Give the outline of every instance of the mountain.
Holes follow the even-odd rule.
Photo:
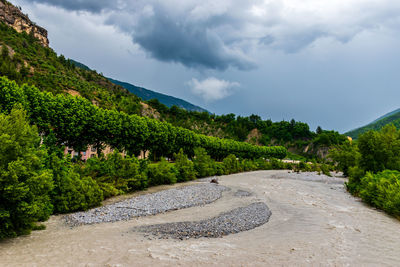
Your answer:
[[[210,113],[208,111],[198,106],[192,104],[182,99],[160,93],[152,91],[148,89],[141,87],[136,86],[129,83],[124,82],[120,81],[110,78],[108,78],[111,82],[124,88],[133,94],[139,97],[145,101],[156,99],[161,103],[165,105],[170,108],[175,105],[176,106],[184,109],[188,111],[206,112]],[[92,71],[88,66],[80,62],[73,60],[70,61],[79,68],[89,71]]]
[[[370,130],[379,130],[384,127],[384,126],[389,124],[393,124],[398,128],[400,128],[400,109],[396,109],[398,110],[393,111],[382,116],[370,123],[365,126],[355,129],[346,133],[345,134],[353,138],[353,139],[357,139],[359,135],[366,132]]]
[[[91,71],[91,69],[86,65],[77,61],[70,59],[70,60],[76,67],[89,71]]]
[[[208,112],[208,111],[198,106],[192,104],[184,100],[171,96],[156,92],[140,87],[124,82],[123,82],[109,78],[108,79],[112,82],[123,87],[132,93],[146,101],[148,100],[155,99],[159,100],[160,102],[168,107],[177,106],[186,110],[191,111],[204,112]]]

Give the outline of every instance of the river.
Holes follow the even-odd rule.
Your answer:
[[[332,178],[312,173],[288,173],[288,171],[260,171],[219,177],[220,184],[229,187],[232,191],[225,192],[222,198],[213,203],[203,206],[184,209],[122,222],[88,225],[71,228],[65,225],[62,216],[53,216],[46,223],[47,229],[43,231],[35,231],[31,235],[0,242],[0,266],[7,266],[243,266],[394,266],[400,264],[400,222],[382,212],[367,206],[358,199],[351,196],[345,191],[343,178]],[[131,229],[137,226],[160,223],[199,220],[218,215],[219,213],[260,201],[266,203],[272,212],[269,222],[259,227],[249,231],[213,239],[204,238],[183,240],[149,238]],[[252,192],[254,196],[238,198],[233,193],[240,189]],[[151,192],[172,187],[166,186],[151,189]]]

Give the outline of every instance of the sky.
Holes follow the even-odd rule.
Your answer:
[[[343,132],[365,125],[380,116],[400,107],[400,1],[388,0],[218,0],[67,0],[10,0],[13,4],[21,6],[24,13],[28,13],[30,18],[49,32],[50,46],[58,53],[83,63],[109,77],[162,93],[181,98],[217,114],[233,113],[245,116],[258,113],[262,118],[276,121],[293,119],[308,123],[313,131],[318,125],[325,129]]]

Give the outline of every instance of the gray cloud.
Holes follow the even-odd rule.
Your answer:
[[[134,42],[139,44],[153,57],[165,62],[178,62],[188,67],[197,68],[206,68],[224,70],[230,66],[235,67],[241,70],[248,70],[254,68],[255,64],[248,58],[244,54],[240,49],[236,50],[226,45],[222,39],[216,33],[200,24],[197,25],[192,23],[178,20],[171,20],[163,11],[156,10],[157,13],[150,17],[142,16],[133,27],[134,32],[132,34]]]
[[[114,8],[116,5],[117,1],[101,0],[34,0],[31,2],[47,4],[54,6],[61,7],[68,10],[79,11],[87,11],[95,13],[97,13],[105,9],[110,8]]]
[[[297,1],[299,0],[276,0],[272,1],[256,0],[252,1],[230,0],[184,0],[120,0],[116,1],[102,0],[33,0],[34,2],[48,4],[70,10],[98,13],[102,12],[106,23],[131,36],[132,40],[152,57],[160,61],[180,63],[189,68],[226,70],[231,67],[241,70],[249,70],[256,67],[255,58],[250,58],[249,54],[256,55],[260,49],[282,50],[287,53],[295,53],[309,46],[321,38],[328,38],[343,43],[348,42],[362,32],[379,28],[389,27],[395,29],[398,25],[400,10],[400,4],[391,0],[373,0],[367,1],[351,0],[345,1],[333,0],[328,2],[317,0]]]

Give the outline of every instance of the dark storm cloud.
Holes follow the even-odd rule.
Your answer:
[[[68,10],[79,11],[87,11],[91,12],[96,13],[108,8],[115,6],[115,1],[103,0],[33,0],[33,2],[38,3],[48,4],[54,6],[60,7]]]
[[[248,70],[254,68],[255,64],[250,60],[239,50],[234,50],[226,45],[217,34],[209,30],[201,24],[195,25],[189,23],[173,21],[168,17],[162,14],[157,15],[140,19],[134,28],[133,39],[136,43],[140,44],[151,56],[159,60],[169,62],[178,62],[188,67],[197,68],[206,68],[224,70],[231,66],[241,70]]]

